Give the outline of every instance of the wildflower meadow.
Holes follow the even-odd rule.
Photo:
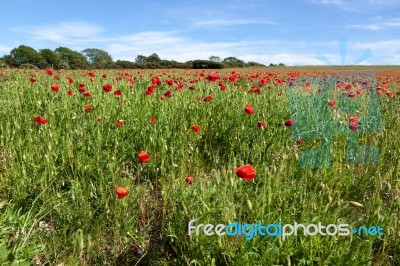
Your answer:
[[[265,67],[215,70],[174,69],[170,70],[44,70],[3,68],[0,73],[0,265],[400,265],[400,134],[400,69],[395,67]],[[196,227],[200,224],[258,224],[293,224],[348,225],[349,235],[341,235],[333,227],[324,234],[292,234],[284,239],[274,230],[246,237],[253,228],[249,226],[235,235],[210,233],[213,227]],[[303,100],[312,100],[314,95],[322,95],[330,78],[336,79],[325,99],[312,113],[305,102],[295,108],[289,90],[304,96]],[[340,76],[351,71],[360,72],[373,69],[374,84],[361,76],[351,80]],[[367,107],[375,108],[376,122],[366,123]],[[373,150],[352,149],[354,141]],[[325,141],[326,132],[337,126],[341,127]],[[372,105],[367,95],[376,95],[376,105]],[[353,103],[351,110],[342,107]],[[306,153],[313,150],[323,150],[319,153]],[[357,230],[363,226],[369,230]]]

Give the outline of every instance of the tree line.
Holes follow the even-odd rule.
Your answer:
[[[255,62],[245,62],[235,57],[229,57],[222,59],[217,56],[210,56],[208,60],[193,60],[185,62],[179,62],[172,60],[166,60],[162,59],[155,53],[148,56],[139,55],[135,58],[135,62],[124,60],[120,60],[114,61],[109,53],[103,50],[95,48],[88,48],[80,52],[74,51],[65,47],[60,47],[54,50],[48,49],[41,49],[37,51],[33,48],[25,45],[21,45],[11,50],[9,54],[0,58],[0,67],[10,66],[19,68],[60,69],[163,69],[178,68],[201,69],[214,69],[246,67],[255,67],[259,66],[264,67],[265,65]]]

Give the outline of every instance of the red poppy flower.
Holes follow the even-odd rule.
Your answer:
[[[354,124],[358,123],[358,117],[350,116],[349,118],[349,122],[350,124]]]
[[[68,83],[72,83],[75,81],[70,77],[68,77],[66,78]]]
[[[294,125],[294,121],[292,120],[289,120],[285,121],[285,126],[286,126],[290,127]]]
[[[256,172],[255,170],[250,164],[246,164],[246,165],[239,167],[235,169],[236,175],[246,181],[251,181],[255,178],[256,174]]]
[[[194,86],[190,86],[189,89],[190,90],[192,91],[196,89],[195,88]]]
[[[31,83],[35,83],[36,81],[37,80],[33,78],[29,78],[29,79]]]
[[[253,108],[250,104],[246,104],[245,108],[245,112],[250,115],[254,113],[254,109]]]
[[[102,76],[103,78],[107,78],[107,74],[103,74]]]
[[[53,84],[51,87],[51,88],[53,92],[57,92],[57,94],[60,90],[59,85],[57,84]]]
[[[138,156],[138,159],[140,163],[146,163],[150,161],[150,157],[148,153],[144,151],[141,151]]]
[[[210,95],[207,96],[203,99],[205,103],[206,102],[210,102],[212,100],[212,96]]]
[[[121,96],[122,94],[121,90],[116,90],[115,92],[114,90],[114,95],[117,96]]]
[[[349,127],[353,132],[357,131],[359,127],[358,124],[350,124]]]
[[[153,85],[161,85],[161,80],[156,76],[152,78],[151,81]]]
[[[189,176],[185,178],[185,181],[186,183],[191,185],[193,182],[193,177],[191,176]]]
[[[146,95],[150,95],[155,92],[155,87],[153,86],[148,86],[148,87],[146,91]]]
[[[359,127],[358,122],[358,117],[356,117],[350,116],[349,119],[349,127],[353,132],[357,131]]]
[[[45,124],[49,121],[47,119],[41,116],[36,116],[34,120],[39,124]]]
[[[95,77],[95,73],[92,71],[91,71],[87,74],[91,77]]]
[[[91,95],[91,93],[87,91],[86,91],[82,93],[84,94],[83,95],[86,97],[90,97]]]
[[[86,105],[85,108],[85,112],[88,112],[92,110],[92,106],[89,104],[90,105]]]
[[[328,105],[333,108],[335,108],[337,104],[336,101],[332,100],[328,102]]]
[[[70,89],[67,93],[68,96],[72,96],[73,95],[73,91],[71,90]]]
[[[208,77],[208,80],[213,82],[215,81],[219,78],[218,73],[214,72],[210,72],[212,73],[209,73],[207,79]]]
[[[116,194],[119,199],[121,199],[125,197],[129,194],[128,190],[124,187],[117,187],[115,191]]]
[[[200,126],[198,125],[193,125],[192,128],[193,131],[197,133],[198,132],[200,131]]]
[[[172,96],[171,91],[168,90],[168,91],[164,93],[164,96],[170,98]]]
[[[348,97],[353,98],[354,98],[358,95],[357,94],[356,92],[352,92],[348,94]]]
[[[47,69],[46,72],[47,75],[52,76],[53,76],[53,72],[51,70]]]
[[[261,92],[261,90],[260,89],[256,87],[252,87],[251,90],[251,92],[258,94],[262,93]]]
[[[156,117],[151,117],[151,124],[155,124],[157,120]]]
[[[108,92],[112,91],[112,86],[108,84],[106,84],[103,86],[103,90],[106,92]]]
[[[300,145],[301,144],[303,143],[303,140],[299,139],[297,141],[296,139],[296,144]]]
[[[116,122],[116,126],[118,127],[122,127],[124,123],[123,120],[119,120]]]
[[[265,129],[266,128],[266,124],[262,121],[258,121],[257,124],[257,126],[261,128],[261,129]]]

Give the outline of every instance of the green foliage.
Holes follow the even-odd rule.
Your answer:
[[[88,48],[82,51],[82,53],[87,57],[92,69],[112,69],[117,67],[117,66],[113,61],[111,55],[110,55],[105,51],[100,49],[92,48]]]
[[[134,69],[139,68],[138,64],[128,61],[124,60],[117,60],[116,63],[115,63],[118,68],[125,69]]]
[[[286,65],[282,63],[276,64],[270,63],[269,67],[270,66],[271,67],[284,66]]]
[[[45,60],[45,64],[43,64],[39,67],[42,68],[50,68],[59,69],[64,67],[61,64],[61,55],[49,49],[40,49],[39,52],[44,60]]]
[[[161,60],[159,56],[155,53],[151,54],[151,55],[147,57],[146,62],[155,63],[159,63]]]
[[[265,67],[265,65],[263,64],[251,61],[250,61],[246,63],[247,66],[252,67]]]
[[[224,68],[224,64],[217,62],[206,60],[193,60],[192,62],[191,60],[192,68],[195,69],[220,69]]]
[[[222,62],[226,68],[227,67],[233,68],[236,67],[245,67],[246,65],[244,61],[236,58],[237,57],[226,57]]]
[[[25,64],[21,64],[19,67],[19,68],[24,69],[38,69],[38,67],[32,64],[28,63],[23,63]]]
[[[147,61],[147,57],[143,55],[138,55],[135,60],[136,63],[139,64],[145,64]]]
[[[209,59],[209,61],[216,62],[218,63],[221,62],[221,58],[218,56],[210,56]]]
[[[65,47],[60,47],[54,50],[61,58],[60,67],[62,66],[63,68],[70,69],[87,69],[89,66],[89,64],[86,57],[80,53]]]
[[[0,59],[0,69],[3,68],[7,67],[8,66],[4,59]]]
[[[118,60],[114,62],[110,54],[103,50],[95,48],[89,48],[85,49],[80,53],[65,47],[60,47],[53,51],[49,49],[40,49],[38,53],[34,48],[22,45],[17,48],[13,49],[10,54],[3,57],[4,62],[8,65],[18,67],[23,64],[30,64],[42,69],[48,68],[61,69],[113,69],[117,68],[128,69],[133,69],[137,68],[146,69],[162,69],[181,68],[208,69],[237,68],[246,67],[265,66],[255,62],[244,63],[244,61],[233,57],[225,58],[221,63],[221,58],[217,56],[210,56],[210,60],[200,60],[188,61],[183,63],[172,60],[163,60],[155,53],[148,56],[140,55],[136,57],[135,62],[131,62],[126,60]]]
[[[9,62],[10,60],[10,65],[17,67],[21,66],[23,64],[29,64],[36,65],[40,62],[41,58],[41,57],[40,53],[31,47],[23,45],[21,45],[17,48],[14,48],[10,53]]]

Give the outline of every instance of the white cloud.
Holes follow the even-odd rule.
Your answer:
[[[368,0],[368,3],[372,5],[376,5],[391,6],[400,6],[400,1],[396,0]]]
[[[250,61],[258,62],[267,65],[271,63],[276,64],[283,63],[290,66],[295,65],[324,65],[320,61],[316,59],[314,54],[309,54],[303,53],[305,54],[283,53],[277,54],[250,54],[239,56],[238,58],[247,62]]]
[[[354,24],[349,26],[349,27],[354,28],[370,30],[375,30],[375,31],[384,29],[389,28],[400,28],[400,18],[391,18],[393,19],[389,19],[389,20],[372,23],[366,24]]]
[[[311,3],[322,5],[331,5],[336,6],[344,10],[351,11],[356,11],[359,9],[359,5],[358,5],[353,2],[353,3],[343,0],[310,0]]]
[[[19,33],[25,33],[32,42],[39,40],[42,46],[35,48],[51,47],[48,42],[58,45],[65,45],[71,49],[80,51],[88,47],[95,47],[106,51],[111,54],[114,60],[125,60],[134,61],[137,55],[149,55],[156,52],[162,59],[174,60],[182,62],[197,59],[207,59],[212,55],[223,58],[234,56],[245,61],[255,61],[265,64],[276,63],[283,63],[287,65],[323,65],[324,63],[315,58],[318,51],[325,55],[331,63],[340,65],[341,61],[338,42],[284,41],[263,39],[253,40],[245,39],[241,40],[223,41],[198,40],[191,36],[189,31],[149,31],[126,35],[116,36],[112,38],[102,31],[102,27],[83,22],[73,22],[50,25],[19,29]],[[372,49],[373,55],[371,61],[365,61],[361,64],[373,62],[377,63],[392,64],[399,63],[394,61],[395,55],[400,54],[400,39],[394,39],[375,42],[348,42],[346,64],[351,64],[368,49]],[[10,48],[0,44],[0,51],[10,51]],[[207,24],[220,24],[219,20]],[[242,23],[239,19],[237,23]],[[393,19],[393,23],[398,21]]]
[[[193,26],[198,27],[212,28],[213,27],[222,27],[240,25],[262,24],[264,24],[276,25],[276,23],[266,20],[258,19],[210,19],[206,20],[201,20],[194,23],[193,22]]]
[[[197,41],[191,38],[186,37],[176,32],[144,32],[113,39],[112,44],[107,45],[105,49],[116,59],[134,60],[138,54],[149,55],[156,52],[161,58],[180,61],[184,61],[196,59],[207,59],[209,56],[214,55],[222,57],[235,56],[242,54],[250,53],[255,50],[260,51],[266,50],[272,45],[277,44],[277,41],[250,41],[228,42],[211,42]]]
[[[389,55],[393,55],[400,54],[400,39],[393,39],[391,40],[387,40],[372,42],[352,42],[351,45],[354,49],[361,49],[359,50],[366,49],[370,49],[376,52],[382,53],[383,52]]]
[[[102,28],[96,25],[91,24],[86,22],[78,21],[73,21],[71,22],[62,22],[54,24],[50,24],[42,26],[34,27],[19,27],[14,29],[14,31],[22,33],[29,35],[38,40],[44,40],[59,43],[72,44],[80,42],[88,42],[92,39],[97,37],[102,32]]]
[[[400,7],[400,0],[306,0],[314,4],[325,5],[330,5],[335,6],[343,10],[348,11],[356,12],[375,11],[378,9],[382,9],[393,7]]]

